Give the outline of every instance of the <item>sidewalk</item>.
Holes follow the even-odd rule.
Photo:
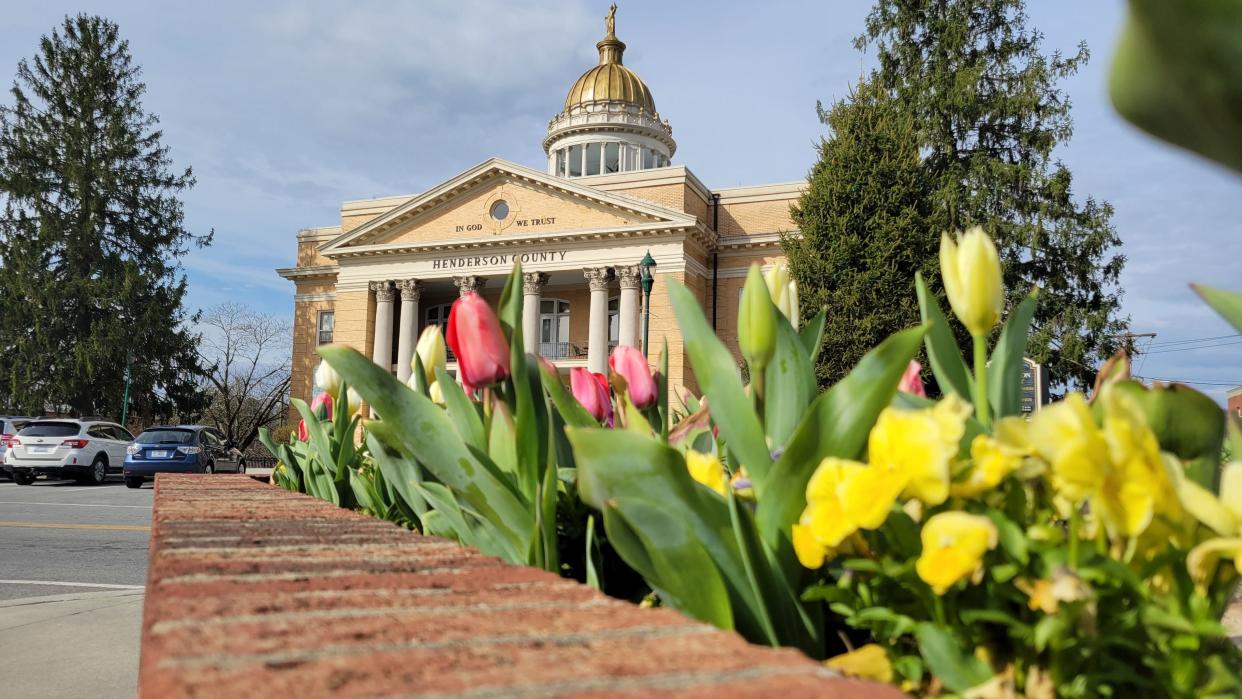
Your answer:
[[[132,698],[136,693],[140,630],[144,590],[119,590],[100,592],[86,592],[0,601],[0,678],[5,696],[29,698],[55,697]]]

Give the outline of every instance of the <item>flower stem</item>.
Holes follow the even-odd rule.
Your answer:
[[[1071,569],[1077,569],[1079,562],[1079,553],[1080,541],[1079,532],[1081,525],[1081,504],[1075,503],[1072,508],[1069,527],[1069,563]]]
[[[988,403],[987,380],[987,358],[986,335],[973,335],[974,362],[975,380],[973,401],[975,405],[977,420],[986,428],[990,427],[990,409]]]

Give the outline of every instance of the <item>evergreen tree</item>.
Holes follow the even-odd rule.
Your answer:
[[[928,279],[934,281],[939,238],[929,234],[926,227],[931,208],[913,120],[887,92],[864,80],[849,97],[828,110],[818,107],[821,121],[829,127],[830,135],[819,144],[819,159],[809,174],[809,187],[792,213],[801,235],[785,237],[784,244],[791,271],[799,286],[803,308],[811,313],[826,305],[829,309],[817,373],[822,387],[841,379],[864,355],[891,334],[921,321],[914,289],[914,273],[921,268]]]
[[[922,228],[933,241],[943,232],[980,225],[997,240],[1005,266],[1005,280],[1011,304],[1039,285],[1041,296],[1027,355],[1049,367],[1054,384],[1091,386],[1097,363],[1120,348],[1129,320],[1120,316],[1119,276],[1125,260],[1115,249],[1121,243],[1111,222],[1112,206],[1089,197],[1080,202],[1073,196],[1071,172],[1052,154],[1072,133],[1069,101],[1056,83],[1073,74],[1090,57],[1084,43],[1073,56],[1041,53],[1042,34],[1028,26],[1023,0],[879,0],[867,19],[865,33],[856,40],[859,50],[875,47],[880,66],[872,78],[895,98],[912,118],[933,204]]]
[[[202,403],[196,378],[203,373],[196,352],[197,337],[185,328],[189,319],[182,305],[187,283],[179,260],[194,246],[208,246],[212,235],[197,236],[186,230],[178,194],[195,184],[190,170],[175,172],[156,117],[144,111],[141,101],[146,87],[115,22],[79,14],[42,39],[34,59],[20,61],[11,91],[13,104],[0,107],[0,265],[0,386],[7,390],[8,409],[36,413],[54,405],[83,413],[116,415],[120,412],[127,356],[132,362],[131,413],[164,416],[197,409]]]

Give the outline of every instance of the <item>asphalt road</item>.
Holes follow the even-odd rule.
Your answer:
[[[153,493],[149,482],[140,490],[127,490],[118,478],[98,487],[71,482],[39,480],[25,487],[0,478],[0,676],[4,683],[3,695],[29,697],[133,697],[136,684],[139,635]],[[75,669],[68,673],[47,670],[67,662]]]

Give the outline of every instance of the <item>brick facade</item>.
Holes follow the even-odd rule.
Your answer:
[[[900,697],[892,687],[842,678],[793,650],[762,648],[666,609],[644,609],[543,571],[508,565],[463,547],[240,476],[161,475],[156,479],[149,572],[142,628],[139,694],[143,698],[282,696],[419,697],[477,696],[482,697],[817,697],[828,699]]]
[[[1226,393],[1226,398],[1227,412],[1232,415],[1240,421],[1242,421],[1242,385],[1228,390]]]

